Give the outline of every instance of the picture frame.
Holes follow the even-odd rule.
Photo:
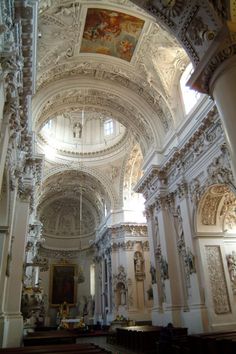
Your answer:
[[[77,265],[73,264],[55,264],[51,266],[50,277],[50,297],[49,295],[50,302],[50,306],[55,307],[60,306],[64,301],[70,306],[75,306],[76,302],[76,290],[75,278],[77,274]]]

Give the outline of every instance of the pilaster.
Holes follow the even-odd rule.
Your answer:
[[[200,272],[197,264],[196,253],[196,246],[193,237],[193,231],[192,206],[189,199],[188,185],[184,180],[178,184],[177,193],[177,202],[178,204],[176,217],[177,227],[177,238],[178,236],[177,244],[178,250],[182,263],[182,271],[183,281],[186,291],[185,290],[186,300],[186,307],[182,315],[184,323],[184,325],[188,327],[190,331],[194,333],[203,331],[204,328],[203,323],[206,317],[206,309],[200,294],[200,283],[201,279],[199,277]],[[190,321],[193,315],[199,321]]]
[[[177,326],[181,326],[181,311],[183,304],[183,295],[181,291],[182,280],[181,282],[179,262],[177,254],[177,249],[174,226],[171,217],[170,212],[168,209],[168,202],[166,197],[160,196],[156,202],[158,223],[159,227],[160,243],[157,247],[156,251],[156,255],[161,267],[164,296],[163,308],[164,312],[162,320],[164,324],[171,322]]]
[[[22,285],[24,257],[27,230],[28,226],[29,206],[29,200],[21,200],[19,197],[16,202],[16,208],[13,231],[14,238],[12,245],[12,253],[11,260],[9,264],[7,285],[6,286],[6,293],[4,307],[4,320],[3,343],[3,347],[15,347],[20,345],[23,333],[23,319],[20,312],[21,300]]]

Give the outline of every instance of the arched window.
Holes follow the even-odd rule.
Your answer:
[[[111,119],[107,119],[104,123],[104,134],[105,136],[112,135],[114,131],[114,129],[113,120]]]
[[[202,96],[203,95],[194,90],[189,88],[186,84],[188,81],[193,71],[193,67],[191,63],[186,67],[186,68],[181,77],[180,81],[180,85],[182,96],[184,107],[185,112],[187,115],[196,104]]]
[[[90,267],[90,295],[93,296],[95,295],[95,264],[91,264]]]

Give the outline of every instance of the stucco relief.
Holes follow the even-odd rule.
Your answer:
[[[183,219],[182,219],[180,207],[178,205],[177,209],[177,213],[175,219],[176,224],[177,240],[177,249],[180,257],[183,279],[185,286],[186,291],[186,295],[189,296],[190,294],[189,290],[191,286],[191,274],[196,273],[195,262],[195,258],[189,247],[186,246],[185,237],[183,227]]]
[[[47,173],[44,174],[44,179],[43,183],[44,188],[43,192],[38,200],[40,204],[45,200],[49,198],[50,195],[55,195],[59,192],[66,191],[66,189],[72,198],[77,194],[78,197],[81,191],[81,187],[83,188],[83,192],[91,192],[89,200],[94,199],[98,201],[93,204],[97,207],[97,210],[104,208],[105,203],[108,209],[116,206],[117,198],[115,191],[114,191],[110,182],[98,169],[82,166],[78,164],[70,169],[68,166],[61,166],[50,169]]]
[[[123,195],[123,202],[125,206],[127,204],[126,203],[130,201],[130,198],[135,198],[135,194],[137,199],[138,197],[136,194],[133,189],[142,175],[142,171],[141,166],[143,161],[143,157],[140,149],[138,145],[136,144],[132,150],[130,154],[125,161],[123,169],[123,179],[121,179],[120,190],[120,195],[124,194]]]
[[[118,281],[126,282],[126,274],[124,266],[120,265],[118,268],[117,274],[114,274],[113,276],[113,280],[115,284]]]
[[[44,232],[47,234],[61,236],[73,236],[77,235],[86,234],[93,232],[95,226],[95,222],[94,217],[86,205],[83,204],[82,216],[80,210],[81,205],[79,199],[77,200],[68,199],[64,198],[54,202],[42,210],[41,217],[43,221],[44,228]]]
[[[85,4],[70,3],[63,7],[56,7],[52,8],[46,7],[40,16],[39,27],[40,34],[39,47],[40,58],[38,68],[39,77],[36,84],[40,85],[53,80],[68,76],[75,75],[79,73],[105,80],[115,80],[144,97],[147,102],[158,110],[156,103],[160,105],[162,109],[157,115],[163,115],[169,118],[165,121],[167,131],[170,127],[170,122],[172,115],[167,103],[163,99],[160,95],[159,90],[164,96],[168,95],[169,81],[177,80],[175,73],[176,66],[180,62],[179,51],[185,52],[179,48],[178,52],[175,60],[176,49],[175,47],[170,55],[170,45],[165,43],[172,41],[171,37],[160,28],[154,36],[153,28],[157,26],[153,23],[149,22],[150,34],[148,30],[141,40],[138,51],[135,51],[135,60],[142,56],[141,67],[151,67],[148,58],[144,58],[146,51],[146,41],[150,49],[155,47],[157,37],[162,46],[162,53],[165,53],[165,58],[152,58],[162,65],[162,70],[156,70],[153,67],[153,79],[150,79],[146,73],[151,71],[141,70],[136,70],[126,65],[122,65],[119,69],[116,65],[107,62],[105,66],[97,57],[92,63],[84,61],[79,63],[74,59],[82,56],[78,56],[81,36],[82,34],[81,30],[83,20],[80,19],[81,14],[86,8]],[[165,62],[170,56],[173,57],[172,63],[165,66]],[[124,10],[126,6],[135,7],[131,4],[123,4]],[[172,9],[176,9],[179,5],[175,4]],[[174,46],[178,46],[176,41]],[[163,80],[164,88],[161,83]]]
[[[219,315],[229,313],[231,312],[231,308],[229,300],[227,285],[225,277],[224,269],[222,261],[221,251],[219,246],[205,246],[207,264],[208,266],[208,270],[211,289],[211,294],[215,313]]]
[[[175,17],[180,15],[186,2],[185,0],[160,0],[162,12],[169,17]]]
[[[162,303],[166,300],[165,285],[165,280],[169,279],[169,275],[168,266],[167,260],[165,258],[162,254],[161,246],[159,243],[155,251],[155,255],[159,266],[160,272],[160,284],[159,284],[161,289],[160,300],[161,304]]]
[[[236,253],[235,251],[231,251],[233,252],[231,253],[226,256],[227,262],[230,278],[231,281],[234,282],[236,281]]]
[[[214,31],[209,29],[208,25],[204,22],[202,17],[198,11],[195,16],[192,20],[188,28],[187,35],[192,42],[195,46],[203,46],[205,40],[213,40],[215,36],[215,35]]]
[[[228,189],[234,190],[233,178],[231,169],[229,163],[229,159],[228,152],[225,146],[222,146],[222,154],[213,160],[213,161],[208,167],[208,172],[207,179],[203,177],[203,173],[199,176],[195,178],[191,181],[189,186],[191,194],[191,200],[198,204],[201,198],[207,190],[207,189],[213,185],[217,185],[215,191],[219,188],[223,191],[222,195],[230,190]]]
[[[87,77],[99,79],[106,81],[109,85],[109,81],[116,82],[125,87],[133,91],[146,101],[158,115],[162,122],[164,130],[167,131],[172,127],[172,115],[165,100],[158,90],[149,85],[144,85],[144,77],[134,75],[134,72],[126,72],[121,69],[117,69],[117,66],[111,66],[108,62],[105,67],[101,64],[87,62],[77,63],[77,62],[72,65],[72,63],[64,64],[43,73],[41,77],[37,81],[39,86],[38,89],[39,90],[52,82],[65,78],[70,78],[76,75],[80,78]]]
[[[136,251],[134,255],[134,263],[135,277],[137,281],[142,281],[145,277],[145,265],[143,256],[141,252],[137,251]]]
[[[222,196],[218,196],[208,195],[205,198],[204,203],[202,208],[201,221],[203,225],[216,225],[216,220],[217,220],[216,216],[220,201],[221,201]]]
[[[165,163],[163,169],[167,174],[169,183],[173,183],[177,179],[184,173],[192,167],[209,148],[211,146],[222,138],[222,143],[223,145],[222,132],[222,128],[219,119],[218,115],[214,108],[206,118],[203,122],[201,127],[193,134],[190,141],[188,141],[182,149],[174,154],[170,160]],[[213,167],[211,173],[211,168],[209,165],[209,174],[213,174],[213,169],[216,169],[217,166]],[[219,162],[215,161],[215,165]],[[226,157],[224,165],[226,164]]]
[[[42,108],[40,114],[37,118],[37,128],[41,127],[49,118],[56,114],[61,114],[65,111],[65,107],[67,107],[67,111],[78,111],[78,107],[86,107],[86,110],[90,110],[90,107],[98,106],[106,109],[118,112],[116,119],[126,127],[132,129],[134,137],[140,142],[142,149],[147,150],[147,148],[155,140],[151,128],[146,119],[133,104],[116,95],[109,92],[96,90],[97,89],[90,89],[85,91],[81,95],[81,90],[68,90],[53,96]],[[127,116],[131,117],[127,122]]]

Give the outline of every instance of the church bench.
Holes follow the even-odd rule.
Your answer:
[[[163,327],[161,331],[158,339],[156,345],[157,343],[157,354],[167,353],[176,354],[188,354],[189,352],[188,339],[187,331],[188,332],[187,328],[183,327],[170,327],[166,326],[168,327]]]
[[[219,354],[223,353],[226,354],[231,353],[235,353],[236,349],[236,331],[230,331],[228,332],[216,332],[193,335],[189,336],[189,344],[192,354]]]
[[[91,353],[96,354],[102,354],[109,353],[109,352],[102,348],[94,344],[86,343],[77,343],[79,344],[65,345],[46,345],[29,347],[9,348],[4,348],[0,349],[0,353],[5,354],[3,353],[13,354],[17,353],[28,354],[30,353],[35,354],[52,354],[65,353],[76,354],[74,353],[81,354],[87,354]]]
[[[23,339],[24,345],[26,346],[48,344],[53,344],[66,343],[71,344],[76,342],[77,335],[76,334],[69,331],[62,330],[58,331],[59,330],[51,331],[39,331],[31,333],[28,333]]]
[[[50,348],[47,348],[47,350],[41,351],[35,351],[33,348],[29,353],[28,351],[26,352],[23,350],[19,350],[22,348],[10,348],[15,350],[10,350],[6,351],[1,349],[0,352],[1,353],[15,354],[18,353],[25,354],[23,353],[40,354],[52,354],[50,353],[56,354],[60,354],[64,353],[73,354],[110,354],[110,352],[100,348],[82,348],[74,349],[66,348],[62,350],[58,349],[53,351],[52,352]]]
[[[117,328],[117,344],[123,346],[132,350],[136,352],[146,352],[155,348],[155,343],[158,337],[161,327],[157,326],[133,326],[131,327],[125,327]]]

